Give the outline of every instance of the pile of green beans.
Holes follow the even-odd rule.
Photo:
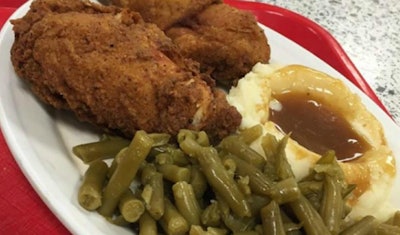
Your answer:
[[[400,211],[385,223],[380,223],[372,216],[367,216],[357,221],[344,220],[350,211],[346,202],[355,186],[347,184],[333,151],[328,151],[316,164],[307,176],[300,180],[296,180],[285,154],[285,149],[289,135],[280,140],[269,134],[262,136],[261,126],[255,126],[225,138],[215,146],[211,145],[206,133],[182,129],[174,139],[166,134],[137,132],[131,141],[117,137],[106,137],[96,142],[74,146],[73,151],[88,167],[78,191],[78,203],[87,210],[96,211],[113,224],[130,227],[139,234],[154,235],[158,234],[223,235],[227,234],[242,235],[272,234],[277,235],[295,235],[299,234],[320,235],[338,234],[342,235],[359,234],[400,234]],[[266,158],[250,148],[250,144],[260,138]]]

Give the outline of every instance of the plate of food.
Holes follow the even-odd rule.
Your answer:
[[[38,0],[27,3],[17,10],[3,28],[0,35],[0,51],[11,51],[11,56],[1,56],[0,65],[5,77],[0,92],[0,111],[2,130],[16,161],[41,198],[63,224],[74,234],[133,234],[144,220],[172,234],[189,233],[204,234],[207,229],[224,234],[248,229],[257,232],[268,229],[268,220],[283,224],[282,217],[276,216],[266,219],[280,205],[291,208],[286,214],[294,213],[291,230],[319,234],[351,229],[350,224],[377,229],[399,229],[394,225],[380,225],[400,208],[396,195],[400,193],[399,167],[395,163],[400,155],[398,140],[400,129],[379,105],[338,71],[306,49],[272,29],[256,22],[254,16],[237,10],[223,3],[201,6],[190,6],[182,11],[175,8],[167,19],[155,14],[150,6],[136,6],[141,15],[130,10],[83,1]],[[199,211],[196,217],[169,216],[185,214],[185,201],[176,199],[190,187],[197,193],[197,187],[193,187],[194,171],[206,178],[204,194],[193,196],[200,202],[186,205]],[[119,146],[112,154],[113,159],[87,159],[80,149],[87,143],[99,143],[110,142],[112,147]],[[130,223],[117,203],[128,196],[140,200],[140,213]],[[105,180],[100,182],[100,199],[84,193],[83,187],[93,171],[101,172]],[[339,135],[345,142],[323,143],[324,149],[302,141],[302,133],[314,126],[324,137],[313,135],[307,139],[336,139]],[[152,196],[161,192],[152,183],[160,175],[165,188],[162,212],[152,209]],[[267,161],[269,152],[279,151],[262,144],[269,138],[284,149],[275,160]],[[344,196],[331,198],[320,188],[330,182],[341,182],[332,186]],[[185,157],[178,163],[167,159],[171,154],[163,148],[168,144]],[[207,208],[217,208],[220,219],[210,221],[211,216],[200,217]],[[137,161],[129,158],[135,150],[139,141],[142,151],[135,154],[149,159]],[[261,171],[269,177],[260,181],[265,189],[254,183],[258,180],[252,173]],[[234,150],[241,143],[253,158],[247,158]],[[182,218],[180,230],[175,232],[170,218]],[[291,105],[307,112],[283,113]],[[304,206],[310,210],[312,220],[302,217]],[[317,193],[310,196],[307,185],[315,186]],[[176,179],[177,175],[168,173],[182,171],[183,178]],[[332,204],[324,201],[341,203],[341,207],[331,208]],[[252,201],[262,202],[262,207],[256,206]],[[273,171],[271,166],[279,166],[280,171]],[[333,223],[326,221],[339,214]],[[128,171],[122,170],[127,166],[134,161]],[[309,203],[317,195],[316,204]],[[235,139],[235,144],[229,144],[229,139]],[[293,100],[307,100],[301,104]],[[113,1],[117,6],[125,3]],[[338,213],[324,214],[331,210]],[[310,226],[318,222],[320,226]]]

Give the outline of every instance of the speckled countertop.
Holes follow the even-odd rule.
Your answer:
[[[391,114],[399,126],[400,124],[400,4],[399,0],[318,0],[298,1],[276,0],[258,0],[258,2],[263,2],[283,7],[298,13],[316,22],[325,28],[336,38],[365,79]]]

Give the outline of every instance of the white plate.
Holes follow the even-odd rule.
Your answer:
[[[97,135],[85,125],[79,123],[71,116],[57,113],[41,104],[32,94],[16,75],[12,66],[9,53],[14,39],[11,23],[7,22],[0,33],[0,49],[1,53],[0,60],[1,81],[0,92],[0,117],[2,130],[15,159],[28,179],[42,199],[65,226],[74,234],[132,234],[132,232],[120,227],[114,226],[105,221],[101,216],[86,211],[79,206],[76,198],[82,170],[72,157],[71,149],[73,145],[97,139]],[[373,101],[335,70],[318,58],[295,43],[268,28],[263,27],[268,38],[272,49],[272,63],[287,64],[300,64],[317,69],[340,79],[349,86],[352,91],[358,94],[368,109],[382,122],[389,145],[400,164],[400,129]],[[397,176],[390,201],[398,208],[400,208],[400,201],[397,197],[400,193],[400,177]],[[30,4],[25,4],[13,14],[12,18],[21,18],[27,11]],[[400,171],[398,163],[396,172]]]

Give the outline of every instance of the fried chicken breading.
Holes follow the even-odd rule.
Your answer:
[[[16,73],[24,80],[28,82],[33,92],[44,102],[56,108],[72,110],[80,120],[90,122],[108,131],[116,131],[130,137],[139,129],[149,132],[162,132],[176,134],[179,129],[186,128],[197,130],[203,129],[213,136],[221,137],[237,129],[242,118],[235,108],[228,104],[224,94],[213,86],[213,82],[207,75],[200,73],[198,63],[181,56],[173,43],[156,25],[144,22],[139,14],[126,9],[104,6],[80,0],[37,0],[32,3],[30,11],[22,18],[12,21],[16,38],[11,50],[11,57]]]
[[[184,56],[188,57],[200,62],[202,71],[211,73],[211,76],[222,84],[230,86],[247,73],[258,62],[268,63],[270,56],[270,50],[268,42],[263,30],[259,27],[255,18],[250,12],[239,10],[223,3],[219,0],[108,0],[113,4],[126,7],[134,10],[140,13],[146,22],[151,22],[157,24],[178,46]]]
[[[110,0],[111,3],[117,6],[124,7],[131,9],[140,13],[146,22],[151,22],[157,24],[163,31],[182,20],[192,16],[202,11],[209,5],[215,2],[219,2],[221,0]]]
[[[211,70],[212,77],[221,82],[229,85],[234,81],[239,79],[249,72],[254,65],[258,62],[268,63],[270,56],[270,48],[266,37],[262,29],[258,26],[255,18],[251,13],[239,10],[226,4],[214,4],[192,18],[186,20],[168,30],[166,34],[173,39],[174,43],[178,45],[183,55],[200,62],[203,71]]]

